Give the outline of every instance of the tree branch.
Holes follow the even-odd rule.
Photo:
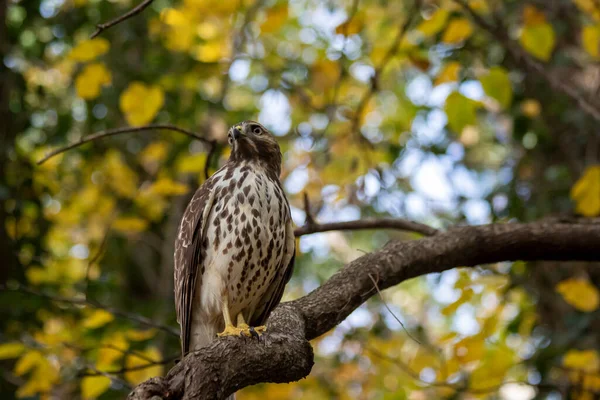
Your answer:
[[[393,218],[370,218],[343,222],[321,223],[315,223],[311,216],[309,220],[307,215],[307,222],[303,227],[296,228],[294,232],[296,237],[315,233],[340,230],[355,230],[378,229],[394,229],[414,232],[422,234],[426,236],[432,236],[440,231],[427,225],[408,220]]]
[[[55,295],[39,291],[35,289],[19,284],[13,285],[0,285],[0,291],[11,292],[16,292],[28,294],[47,299],[55,302],[71,304],[81,306],[86,306],[105,310],[119,317],[131,320],[145,326],[159,329],[171,335],[178,337],[179,335],[179,331],[169,326],[158,324],[148,318],[136,314],[130,313],[108,306],[106,306],[95,301],[89,300],[82,298],[74,298]]]
[[[51,158],[57,155],[90,142],[107,137],[127,133],[132,133],[153,130],[168,130],[178,132],[208,144],[213,144],[213,142],[196,133],[176,126],[165,124],[159,124],[155,125],[149,125],[134,127],[119,128],[97,132],[98,133],[91,134],[74,143],[57,149],[49,153],[37,162],[37,166],[42,164]]]
[[[91,40],[101,34],[105,30],[111,28],[111,27],[120,23],[140,13],[151,4],[154,0],[146,0],[141,3],[126,13],[112,20],[105,23],[100,24],[96,25],[97,29],[90,37]]]
[[[230,394],[244,387],[262,382],[290,382],[304,378],[309,374],[313,363],[313,353],[308,341],[322,335],[339,324],[353,311],[377,292],[371,279],[375,277],[378,287],[384,289],[421,275],[440,272],[458,267],[472,267],[480,264],[518,260],[600,260],[600,224],[538,223],[518,223],[460,227],[415,241],[392,241],[381,249],[358,258],[344,267],[319,288],[300,299],[279,305],[268,320],[268,331],[259,339],[229,337],[218,339],[200,350],[188,355],[164,377],[153,378],[137,386],[129,396],[130,400],[157,398],[174,399],[226,398]]]

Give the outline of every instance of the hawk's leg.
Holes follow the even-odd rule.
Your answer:
[[[240,334],[242,334],[249,337],[254,336],[259,336],[266,330],[266,326],[250,327],[245,321],[242,313],[240,312],[237,316],[237,328],[241,330]]]
[[[218,333],[218,337],[229,336],[237,336],[241,335],[242,331],[240,328],[236,328],[233,324],[230,316],[228,304],[228,298],[227,294],[223,296],[223,316],[225,323],[225,328],[222,333]]]

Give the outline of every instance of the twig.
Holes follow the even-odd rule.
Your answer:
[[[371,79],[371,83],[369,88],[360,99],[352,119],[351,132],[358,133],[360,122],[360,117],[366,107],[374,94],[379,90],[379,80],[384,70],[397,53],[404,37],[408,30],[408,29],[419,14],[417,11],[420,8],[421,0],[415,0],[413,7],[413,9],[408,12],[408,17],[400,27],[392,45],[390,47],[385,54],[380,63],[375,69],[374,73]],[[358,136],[363,139],[365,138],[359,134]]]
[[[85,298],[88,299],[89,286],[90,280],[90,272],[91,268],[100,258],[103,254],[107,243],[109,235],[111,231],[112,220],[114,219],[114,215],[108,223],[104,234],[101,242],[96,253],[92,257],[87,264],[85,280]]]
[[[87,136],[76,142],[66,146],[62,147],[51,152],[37,162],[37,165],[41,165],[49,159],[57,155],[95,140],[111,136],[113,136],[125,133],[132,133],[153,130],[168,130],[178,132],[197,140],[202,141],[209,144],[211,141],[194,132],[176,126],[165,124],[160,124],[158,125],[148,125],[136,127],[117,128],[98,132]]]
[[[579,105],[584,112],[598,121],[600,121],[600,106],[587,100],[581,91],[571,83],[556,76],[546,69],[543,64],[535,60],[517,44],[509,38],[507,34],[500,26],[496,27],[489,23],[473,10],[465,0],[453,0],[463,8],[478,25],[492,35],[516,61],[522,60],[525,68],[540,75],[554,90],[561,92]]]
[[[210,165],[213,157],[217,149],[217,145],[216,141],[210,141],[209,144],[210,148],[207,154],[207,155],[205,163],[204,170],[205,179],[208,179],[210,176]]]
[[[221,101],[223,101],[228,91],[230,83],[229,69],[235,60],[237,59],[240,52],[246,44],[247,38],[245,32],[247,28],[253,20],[257,12],[264,5],[264,0],[256,0],[254,4],[246,11],[243,23],[239,30],[234,34],[232,54],[231,59],[227,65],[226,72],[223,78],[221,96]]]
[[[146,0],[141,3],[126,13],[112,20],[105,23],[100,24],[96,25],[97,29],[90,37],[91,40],[101,34],[105,30],[111,28],[111,27],[120,23],[140,13],[151,4],[154,0]]]
[[[84,368],[88,370],[92,371],[92,373],[83,373],[78,376],[84,377],[87,376],[103,376],[108,378],[114,383],[121,385],[126,389],[130,390],[133,388],[131,384],[109,372],[105,372],[98,369],[89,364],[85,364]]]
[[[160,365],[164,365],[168,364],[176,360],[181,356],[175,356],[167,358],[157,361],[151,361],[145,360],[147,363],[131,367],[123,367],[119,369],[115,370],[107,371],[102,372],[97,370],[90,373],[85,373],[81,376],[97,376],[103,374],[103,373],[116,375],[125,373],[135,371],[146,369],[153,366]],[[134,354],[136,357],[138,356]]]
[[[406,332],[407,336],[417,343],[417,344],[422,345],[422,343],[414,337],[413,337],[405,326],[403,322],[398,318],[390,308],[384,298],[378,286],[377,282],[370,273],[369,277],[373,283],[374,286],[376,290],[379,295],[380,299],[384,306],[397,322],[401,325],[402,329]]]
[[[307,193],[306,190],[303,194],[303,196],[304,210],[306,215],[305,220],[305,226],[310,227],[315,225],[315,222],[311,212],[310,201]]]
[[[427,236],[432,236],[440,232],[438,230],[427,225],[408,220],[393,218],[368,218],[357,220],[340,222],[324,223],[315,223],[311,225],[306,225],[295,229],[295,236],[297,237],[314,233],[324,232],[338,230],[354,230],[377,229],[394,229],[415,232]]]
[[[0,291],[18,292],[30,294],[57,302],[91,307],[108,311],[116,316],[134,321],[142,325],[159,329],[171,335],[178,337],[179,335],[178,331],[169,326],[156,323],[148,318],[136,314],[130,313],[108,306],[103,305],[95,301],[88,300],[81,298],[72,298],[60,296],[42,292],[38,290],[19,284],[9,286],[0,285]]]

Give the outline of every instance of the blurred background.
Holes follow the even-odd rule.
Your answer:
[[[600,215],[600,101],[600,3],[595,0],[438,0],[404,1],[154,0],[139,14],[90,38],[97,25],[118,17],[141,3],[129,0],[0,0],[0,54],[0,399],[118,399],[144,379],[166,373],[180,353],[172,290],[173,244],[178,221],[195,188],[228,159],[226,129],[242,119],[259,120],[277,136],[284,155],[283,182],[297,227],[305,223],[304,193],[310,200],[309,212],[319,223],[381,216],[407,218],[436,227]],[[238,393],[238,399],[592,399],[600,395],[600,322],[599,301],[600,269],[593,263],[514,262],[452,271],[411,280],[370,299],[334,330],[313,341],[317,360],[310,377],[296,384],[250,386]],[[392,239],[415,240],[420,235],[383,230],[313,234],[300,237],[295,272],[283,300],[295,299],[316,288],[344,264]],[[36,164],[51,151],[104,130],[165,123],[198,133],[204,142],[174,131],[153,129],[101,138]]]

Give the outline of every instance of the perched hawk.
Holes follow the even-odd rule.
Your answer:
[[[291,277],[294,261],[295,243],[289,206],[279,179],[282,158],[279,146],[274,138],[260,123],[246,121],[230,128],[228,136],[232,151],[228,162],[205,182],[196,192],[183,215],[175,245],[174,283],[177,319],[181,327],[181,342],[183,356],[208,344],[218,336],[260,334],[270,313],[280,301],[286,284]]]

